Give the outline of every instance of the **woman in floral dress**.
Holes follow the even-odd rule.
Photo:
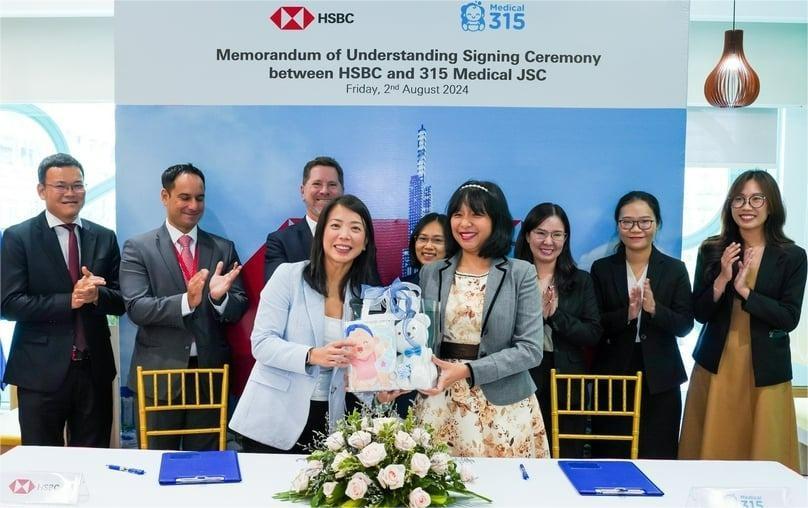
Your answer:
[[[441,336],[435,347],[440,374],[435,389],[423,391],[415,407],[416,415],[435,429],[438,438],[447,442],[455,456],[515,457],[549,457],[547,437],[529,369],[538,365],[542,358],[540,298],[534,267],[527,262],[506,258],[513,232],[513,222],[503,193],[495,183],[469,180],[455,191],[448,206],[452,237],[448,258],[422,267],[420,281],[424,298],[440,301],[441,308]]]

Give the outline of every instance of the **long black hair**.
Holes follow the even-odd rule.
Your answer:
[[[358,298],[362,284],[376,285],[380,284],[376,261],[376,249],[373,225],[369,211],[364,203],[355,196],[348,194],[335,199],[324,208],[320,215],[312,244],[309,264],[303,272],[304,279],[316,292],[328,297],[327,278],[325,267],[325,256],[323,244],[324,232],[331,213],[337,206],[341,206],[359,215],[365,227],[366,247],[360,255],[354,259],[349,270],[340,282],[340,297],[344,294],[346,286],[350,284],[352,293]]]
[[[534,258],[530,246],[528,235],[549,217],[557,217],[563,224],[566,235],[565,241],[561,251],[556,261],[554,276],[555,285],[558,289],[560,294],[567,294],[573,287],[574,277],[577,267],[572,255],[570,246],[571,238],[571,229],[567,215],[560,205],[548,202],[544,202],[532,208],[523,221],[520,231],[517,237],[515,249],[515,257],[534,264]]]
[[[711,280],[718,276],[721,269],[720,260],[724,250],[729,244],[735,242],[742,243],[739,227],[732,217],[732,199],[739,195],[748,181],[753,180],[759,185],[766,198],[768,216],[764,224],[763,230],[766,243],[775,245],[794,244],[793,240],[786,236],[783,229],[786,221],[786,211],[777,182],[770,174],[762,170],[748,170],[739,175],[731,185],[721,210],[721,230],[720,234],[707,238],[702,244],[700,249],[705,265],[705,280]]]

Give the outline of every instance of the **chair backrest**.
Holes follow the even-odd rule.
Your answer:
[[[557,374],[555,369],[551,369],[551,378],[552,457],[559,458],[560,439],[581,440],[602,440],[631,441],[631,459],[638,459],[642,376],[640,370],[633,375]],[[559,416],[598,416],[632,418],[632,433],[624,435],[607,435],[559,433]],[[593,386],[592,391],[592,404],[587,406],[587,385],[590,381]],[[566,398],[559,408],[559,388],[562,384],[565,388]],[[633,392],[633,402],[629,404],[628,396]],[[607,397],[605,404],[600,400],[604,393]],[[572,398],[573,393],[577,393],[575,405]]]
[[[219,450],[225,450],[226,441],[229,365],[225,364],[222,368],[200,368],[153,370],[144,370],[142,366],[137,366],[137,377],[140,448],[148,449],[148,437],[154,436],[205,434],[215,433],[219,435]],[[219,410],[219,427],[148,430],[148,414],[153,412],[179,410]],[[154,394],[158,394],[158,387],[165,383],[167,400],[162,401],[156,398],[148,400],[143,395],[148,382]],[[189,402],[187,395],[189,382],[193,384],[195,396]],[[202,388],[207,390],[207,397],[201,394]]]

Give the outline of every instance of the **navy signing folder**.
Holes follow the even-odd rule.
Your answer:
[[[569,480],[581,495],[608,495],[631,496],[662,496],[663,492],[631,461],[568,461],[560,460],[559,465]]]
[[[237,453],[231,449],[226,451],[184,452],[163,452],[159,476],[159,483],[163,485],[211,483],[234,482],[241,482],[241,477]]]

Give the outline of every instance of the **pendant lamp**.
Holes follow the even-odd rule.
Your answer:
[[[704,86],[704,91],[707,101],[713,106],[721,108],[731,108],[748,106],[754,102],[758,96],[760,89],[760,84],[758,76],[745,57],[743,47],[743,30],[735,30],[735,0],[733,0],[733,28],[725,33],[723,54],[715,67],[707,77]]]

